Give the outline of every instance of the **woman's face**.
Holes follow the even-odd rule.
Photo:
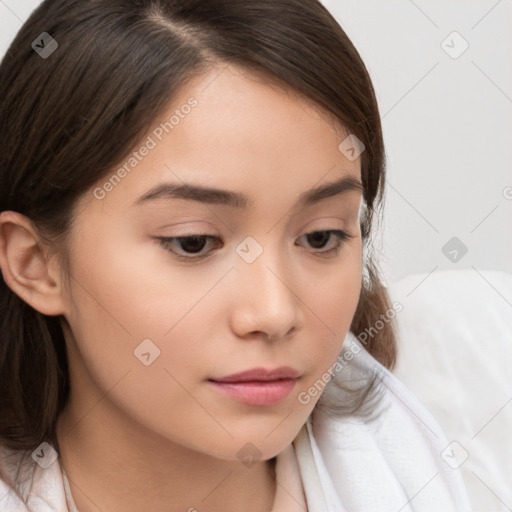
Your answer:
[[[137,154],[118,164],[112,172],[81,198],[71,238],[69,289],[65,297],[65,317],[73,334],[67,333],[72,389],[71,408],[87,412],[101,397],[123,416],[126,427],[154,433],[168,441],[222,459],[237,460],[252,448],[263,460],[275,456],[293,440],[317,402],[320,394],[305,395],[335,362],[357,306],[363,269],[359,215],[362,193],[353,183],[360,182],[360,162],[346,157],[338,146],[347,137],[311,105],[232,66],[219,75],[217,70],[197,78],[183,90],[136,148]],[[238,398],[210,380],[255,368],[275,369],[284,366],[294,368],[299,376],[287,386],[254,383],[230,388],[243,394]],[[353,186],[339,187],[336,195],[325,193],[301,202],[304,193],[346,178]],[[223,191],[195,193],[186,198],[170,189],[186,185]],[[344,240],[335,235],[339,230],[352,236]],[[152,198],[140,199],[158,189]]]

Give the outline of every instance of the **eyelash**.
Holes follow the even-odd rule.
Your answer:
[[[203,234],[193,234],[176,237],[155,237],[163,248],[174,255],[178,260],[192,262],[206,259],[208,256],[203,255],[199,256],[184,256],[177,253],[170,248],[175,240],[200,239],[220,240],[218,236]],[[335,247],[326,251],[313,251],[320,255],[320,257],[326,257],[326,255],[330,255],[334,257],[338,255],[344,243],[354,237],[354,236],[343,230],[317,230],[305,234],[304,236],[312,235],[320,233],[326,233],[333,234],[338,239]]]

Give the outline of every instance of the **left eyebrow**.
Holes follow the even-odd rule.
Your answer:
[[[253,205],[247,195],[223,189],[210,188],[187,183],[163,183],[154,187],[140,197],[135,201],[134,205],[138,205],[162,198],[191,200],[205,203],[223,205],[234,208],[242,209]],[[301,194],[295,204],[295,208],[303,208],[317,203],[325,199],[340,195],[350,191],[357,191],[364,194],[364,187],[360,181],[350,176],[345,176],[337,181],[319,186],[311,189]]]

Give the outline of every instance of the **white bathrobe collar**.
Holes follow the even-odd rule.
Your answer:
[[[366,419],[357,415],[332,416],[314,411],[294,441],[298,464],[301,472],[309,512],[465,512],[472,510],[460,471],[452,468],[445,459],[450,445],[438,423],[412,393],[390,372],[372,357],[353,334],[349,333],[343,345],[343,350],[338,360],[343,362],[341,371],[334,372],[333,381],[351,383],[375,374],[383,389],[375,414]],[[343,392],[329,382],[322,397],[343,399]]]

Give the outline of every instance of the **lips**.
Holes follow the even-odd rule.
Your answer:
[[[286,399],[295,387],[300,373],[290,367],[284,366],[272,370],[268,370],[264,368],[255,368],[250,370],[208,380],[212,389],[239,402],[252,406],[267,407],[276,405]]]
[[[212,381],[226,383],[244,382],[255,381],[272,381],[282,379],[295,379],[299,377],[299,372],[296,370],[288,366],[284,366],[270,370],[260,367],[237,373],[222,377],[217,377],[208,379]]]

